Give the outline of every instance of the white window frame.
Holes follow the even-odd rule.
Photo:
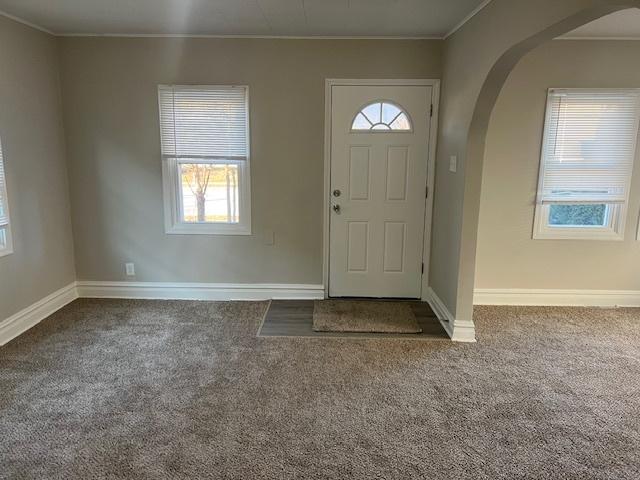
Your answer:
[[[245,89],[245,108],[247,123],[246,136],[247,158],[241,161],[222,158],[175,158],[167,156],[162,156],[163,195],[165,233],[174,235],[251,235],[251,185],[250,166],[251,160],[249,92],[249,87],[245,85],[186,85],[186,87],[201,89],[241,88]],[[225,165],[233,164],[238,166],[238,183],[239,187],[238,200],[238,208],[239,222],[235,223],[193,222],[185,222],[181,219],[182,201],[180,181],[181,177],[179,168],[181,163],[207,163]],[[178,87],[183,85],[174,85]]]
[[[11,254],[14,252],[13,247],[13,242],[11,224],[11,220],[7,190],[7,178],[1,141],[0,139],[0,169],[2,169],[1,175],[4,181],[0,182],[0,198],[3,199],[3,207],[6,215],[7,223],[4,225],[0,226],[0,232],[2,232],[4,237],[4,242],[0,242],[0,257],[6,256]]]
[[[548,132],[551,110],[552,92],[558,88],[549,88],[547,95],[547,99],[542,147],[541,152],[538,185],[538,192],[536,199],[534,218],[533,239],[540,240],[552,239],[557,240],[588,240],[623,241],[627,217],[630,188],[630,178],[625,201],[619,204],[609,204],[602,202],[607,205],[605,226],[590,225],[562,226],[554,226],[549,224],[551,205],[542,203],[539,198],[543,183],[545,168],[544,153],[549,141]],[[574,91],[605,91],[638,90],[636,89],[621,89],[609,88],[597,89],[575,88],[564,88],[561,90]],[[635,122],[636,134],[634,138],[633,156],[635,164],[637,152],[638,125],[640,118],[640,112],[637,112]],[[640,229],[638,235],[640,240]]]
[[[608,240],[619,241],[624,240],[624,234],[627,212],[627,200],[624,204],[607,204],[606,221],[605,226],[589,225],[563,226],[554,226],[549,224],[550,209],[551,205],[544,205],[537,202],[535,211],[534,222],[534,239],[586,240]]]

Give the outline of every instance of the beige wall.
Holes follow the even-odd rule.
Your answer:
[[[635,165],[624,241],[531,240],[547,89],[551,87],[611,87],[640,88],[640,42],[600,41],[552,41],[528,54],[512,72],[499,97],[492,115],[487,139],[481,196],[476,275],[476,288],[585,289],[640,290],[640,242],[635,240],[640,209],[640,169]]]
[[[161,281],[322,284],[322,230],[324,110],[324,78],[440,78],[440,41],[403,41],[111,38],[66,38],[61,40],[62,78],[78,278],[84,280],[125,280],[124,261],[136,262],[137,281]],[[163,225],[160,143],[158,127],[157,84],[249,84],[251,101],[253,236],[246,237],[165,235]],[[264,231],[275,230],[275,246],[265,245]]]
[[[13,233],[14,253],[0,258],[0,321],[75,280],[63,128],[61,116],[57,47],[53,37],[12,21],[4,17],[0,17],[0,134],[2,139]]]

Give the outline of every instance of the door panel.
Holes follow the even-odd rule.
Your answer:
[[[406,223],[402,222],[385,222],[384,253],[384,272],[396,272],[400,273],[404,271],[405,243],[405,239]]]
[[[409,147],[405,146],[390,146],[387,151],[386,180],[386,200],[389,201],[397,200],[406,201],[408,178],[408,159]]]
[[[335,297],[345,296],[419,298],[421,294],[421,270],[423,246],[429,135],[432,88],[425,86],[332,86],[331,162],[331,193],[339,191],[339,196],[331,195],[332,207],[340,206],[331,210],[329,256],[329,295]],[[358,117],[358,126],[373,126],[370,131],[352,131],[352,123],[363,107],[366,118]],[[401,107],[403,115],[394,124],[405,131],[388,130],[388,126],[398,113],[397,107]]]
[[[369,200],[369,184],[370,148],[366,146],[354,146],[350,148],[349,171],[349,200]]]
[[[366,272],[368,268],[368,222],[348,222],[348,232],[347,247],[348,251],[347,270],[349,272]]]

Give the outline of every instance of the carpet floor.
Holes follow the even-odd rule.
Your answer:
[[[640,309],[617,309],[480,307],[476,311],[478,344],[335,338],[256,338],[256,333],[268,304],[264,302],[171,302],[81,299],[74,302],[0,349],[0,479],[100,479],[343,479],[640,479]]]

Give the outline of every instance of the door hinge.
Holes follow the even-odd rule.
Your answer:
[[[429,194],[429,188],[427,185],[426,189],[425,198],[428,198]]]
[[[421,266],[421,273],[424,274],[424,263],[422,263]]]
[[[430,117],[433,117],[433,104],[431,104],[430,107]]]

